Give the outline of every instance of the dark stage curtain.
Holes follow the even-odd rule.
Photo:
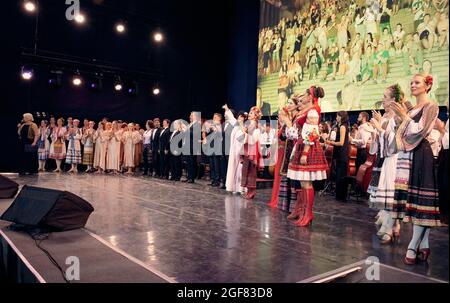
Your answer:
[[[236,110],[248,110],[256,104],[257,71],[258,45],[259,19],[259,0],[240,1],[232,0],[234,2],[232,6],[232,19],[230,31],[230,42],[229,49],[230,55],[228,81],[228,101],[232,108]]]

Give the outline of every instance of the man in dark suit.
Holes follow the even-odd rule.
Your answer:
[[[182,132],[181,121],[177,120],[173,122],[174,130],[171,134],[170,139],[170,150],[169,154],[170,172],[171,176],[170,180],[175,181],[181,181],[182,169],[181,151],[182,147]]]
[[[151,142],[152,142],[153,163],[149,174],[151,176],[153,171],[155,173],[155,177],[161,176],[160,175],[160,163],[159,146],[160,132],[161,134],[160,119],[156,117],[153,121],[155,129],[154,129]]]
[[[160,174],[161,178],[165,178],[168,179],[169,177],[169,158],[170,144],[170,140],[171,134],[169,126],[170,126],[170,120],[164,118],[163,123],[163,128],[160,133],[159,144],[159,151],[158,149],[160,160]]]
[[[218,113],[214,113],[212,124],[208,125],[206,145],[209,150],[210,168],[210,172],[211,186],[216,187],[220,187],[221,177],[221,171],[220,160],[222,152],[222,124],[221,126],[222,115]]]
[[[183,153],[187,156],[187,180],[184,180],[184,182],[193,183],[195,179],[197,170],[197,156],[201,154],[201,122],[200,112],[191,112],[190,117],[190,124],[188,128],[185,132],[185,137]],[[188,146],[189,148],[185,147]]]

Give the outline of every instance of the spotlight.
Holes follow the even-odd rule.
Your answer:
[[[123,33],[125,30],[125,25],[122,23],[118,23],[116,26],[116,31],[119,33]]]
[[[115,79],[114,85],[114,89],[117,91],[121,91],[123,87],[122,82],[119,76],[116,76]]]
[[[75,86],[79,86],[83,83],[82,82],[79,72],[77,71],[74,76],[72,80],[72,82]]]
[[[154,35],[154,40],[159,43],[160,42],[162,42],[163,38],[163,37],[162,33],[158,32],[157,31]]]
[[[33,75],[33,71],[30,69],[28,69],[24,67],[22,67],[21,74],[22,79],[27,80],[27,81],[32,79]]]
[[[24,1],[24,9],[28,12],[34,12],[36,9],[36,4],[32,1],[26,0],[28,1]]]
[[[82,24],[85,22],[85,16],[83,14],[79,13],[80,14],[76,15],[74,19],[77,23]]]
[[[153,95],[157,96],[158,95],[160,94],[160,89],[158,87],[154,87],[156,88],[153,88]]]

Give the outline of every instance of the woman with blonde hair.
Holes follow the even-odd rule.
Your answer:
[[[413,235],[404,259],[404,263],[410,265],[415,264],[419,261],[427,261],[431,252],[429,244],[430,227],[437,227],[441,226],[440,217],[438,184],[434,168],[435,160],[429,140],[429,136],[435,125],[439,110],[438,105],[427,96],[433,85],[433,77],[430,75],[416,74],[411,81],[411,95],[416,98],[417,104],[409,112],[399,104],[393,103],[392,110],[401,122],[396,132],[396,146],[399,151],[395,184],[395,199],[398,204],[406,204],[403,222],[411,222],[413,226]]]
[[[37,173],[38,155],[38,148],[37,144],[39,137],[39,131],[37,125],[33,122],[34,120],[33,116],[29,113],[24,113],[22,123],[18,127],[18,131],[19,139],[21,150],[21,161],[19,169],[19,175],[24,175],[27,173],[32,174]]]
[[[68,173],[78,173],[77,165],[81,163],[81,146],[80,142],[82,138],[82,129],[78,128],[80,121],[77,119],[73,119],[73,127],[69,128],[66,134],[66,140],[69,141],[67,149],[66,163],[71,164],[71,168]]]
[[[95,148],[94,159],[94,166],[97,170],[96,173],[99,174],[103,173],[106,168],[106,158],[108,139],[108,135],[106,131],[106,125],[103,121],[98,124],[98,128],[94,135]]]
[[[50,145],[49,137],[51,133],[51,130],[49,129],[47,120],[42,120],[41,123],[39,130],[38,150],[39,167],[39,171],[45,172],[45,167],[46,161],[49,157]]]
[[[50,152],[49,159],[55,159],[57,168],[53,172],[62,172],[61,167],[62,160],[66,158],[66,152],[65,137],[67,129],[64,125],[64,118],[59,118],[51,136],[52,142],[50,146]]]
[[[261,132],[258,123],[261,118],[261,110],[255,106],[251,108],[248,116],[249,122],[243,130],[244,134],[244,154],[241,158],[242,163],[242,176],[241,185],[243,188],[247,188],[247,192],[242,196],[246,199],[253,199],[256,193],[256,186],[257,172],[260,162],[261,157],[260,152],[259,143]]]
[[[290,121],[286,119],[287,129],[287,136],[291,138],[297,139],[288,167],[287,177],[292,180],[296,180],[301,182],[301,190],[296,209],[300,209],[300,214],[298,219],[294,224],[302,227],[310,225],[314,219],[313,210],[315,191],[313,187],[313,181],[327,180],[327,175],[328,165],[322,148],[320,144],[319,128],[321,109],[319,105],[319,99],[325,96],[323,88],[316,86],[311,86],[301,98],[303,106],[300,113],[295,121],[294,127]]]
[[[107,152],[106,169],[114,173],[114,174],[118,174],[120,167],[120,157],[121,137],[121,133],[117,121],[112,121],[112,128],[109,132],[109,139],[108,143]]]
[[[127,130],[123,133],[122,137],[122,141],[124,144],[124,152],[123,167],[127,169],[126,174],[133,175],[133,170],[135,166],[135,160],[134,160],[136,144],[140,141],[140,137],[139,132],[135,131],[135,125],[129,122]]]
[[[92,170],[94,159],[94,141],[95,129],[94,131],[95,122],[93,121],[89,121],[88,126],[88,128],[84,130],[83,136],[81,142],[82,143],[84,147],[83,152],[83,157],[82,164],[87,166],[87,168],[85,172],[91,172]]]
[[[367,191],[370,195],[369,202],[370,207],[380,211],[377,217],[380,219],[377,221],[383,224],[377,234],[380,238],[380,243],[385,244],[391,243],[400,236],[400,221],[404,215],[404,204],[400,205],[396,203],[394,198],[396,170],[398,155],[395,145],[395,131],[397,126],[398,120],[391,109],[392,103],[400,103],[404,105],[409,102],[405,101],[404,94],[399,85],[395,84],[386,88],[383,95],[382,103],[385,113],[382,117],[379,112],[373,111],[373,117],[370,122],[377,132],[372,134],[373,139],[371,145],[370,154],[377,154],[377,164],[373,171],[370,185]]]

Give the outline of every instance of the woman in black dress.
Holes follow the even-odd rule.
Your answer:
[[[340,201],[345,201],[347,197],[347,187],[345,183],[345,178],[347,177],[347,173],[349,158],[349,137],[348,116],[347,112],[343,111],[339,111],[336,118],[338,125],[338,130],[336,133],[336,141],[327,141],[327,144],[334,146],[333,153],[333,160],[335,161],[335,165],[336,199]]]
[[[18,126],[18,130],[20,151],[19,175],[23,175],[28,174],[32,175],[38,172],[38,147],[37,143],[39,138],[39,130],[37,126],[33,121],[34,121],[32,114],[28,113],[24,113],[22,123]]]
[[[416,98],[417,104],[408,112],[400,105],[396,103],[392,104],[392,109],[401,121],[396,133],[396,145],[399,152],[397,166],[395,192],[394,196],[398,204],[405,203],[405,214],[402,222],[411,222],[413,226],[413,235],[404,259],[405,263],[411,265],[419,261],[426,261],[430,254],[429,238],[430,228],[441,226],[440,217],[438,183],[435,167],[435,161],[428,137],[434,127],[439,111],[438,105],[427,96],[433,85],[433,79],[431,75],[416,74],[411,81],[411,95]]]

